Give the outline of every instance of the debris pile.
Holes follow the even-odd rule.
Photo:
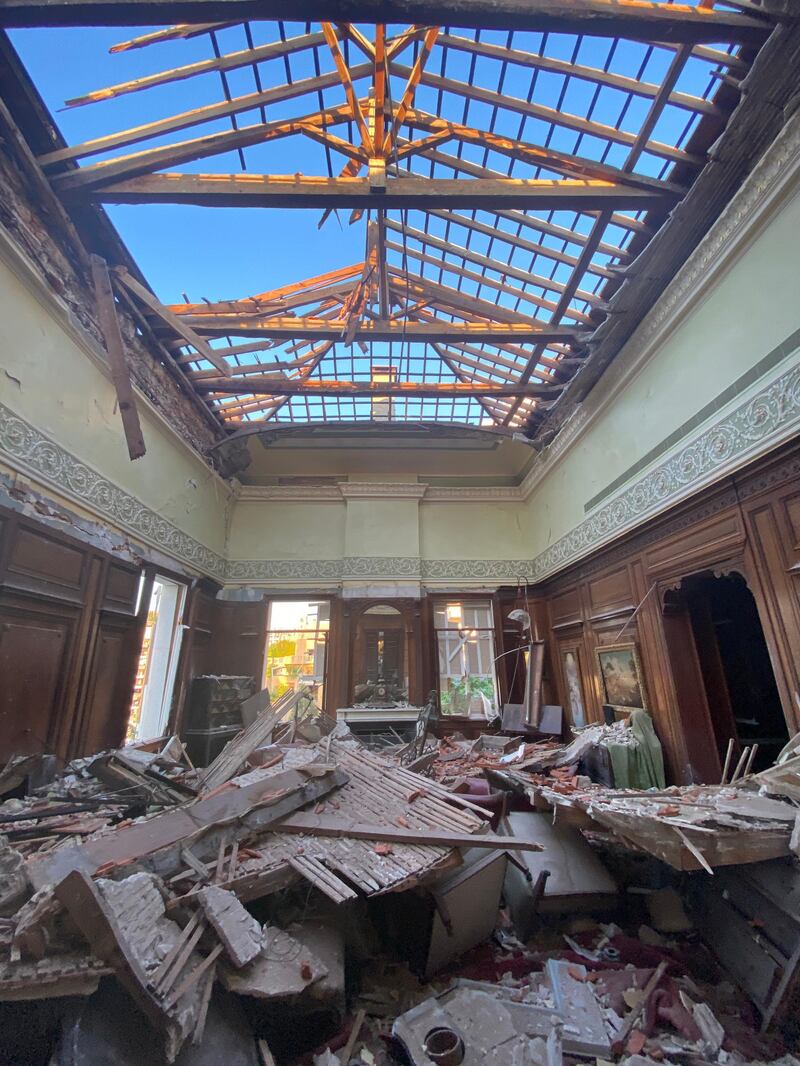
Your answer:
[[[638,790],[609,788],[587,778],[582,758],[620,728],[592,726],[565,744],[486,734],[474,742],[450,737],[429,749],[427,778],[386,753],[367,750],[341,724],[330,730],[309,725],[291,694],[273,705],[259,693],[258,711],[207,767],[195,768],[177,736],[76,761],[57,774],[40,760],[13,760],[0,777],[0,825],[0,1058],[8,1063],[71,1066],[91,1061],[140,1062],[369,1066],[481,1063],[550,1066],[581,1061],[731,1066],[783,1058],[783,1066],[797,1066],[777,1031],[761,1034],[758,1021],[791,1024],[800,979],[800,887],[788,848],[800,801],[795,753],[770,770],[726,786]],[[718,953],[740,987],[736,989],[707,950],[687,911],[711,929],[728,907],[741,906],[737,893],[751,905],[752,953],[768,948],[770,987],[749,986],[741,940],[728,945],[722,928]],[[46,1056],[23,1046],[26,1024],[50,1034]],[[636,874],[607,860],[616,847],[646,863]],[[727,878],[719,901],[710,874],[724,864]],[[736,864],[756,862],[746,886]],[[494,804],[492,786],[503,788],[501,806]]]

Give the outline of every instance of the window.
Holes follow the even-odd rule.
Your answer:
[[[484,700],[497,712],[498,697],[494,664],[495,650],[492,606],[490,601],[450,600],[435,602],[434,607],[434,621],[438,653],[441,709],[443,713],[465,715],[484,712]]]
[[[163,735],[168,726],[173,691],[183,632],[180,622],[183,612],[186,587],[159,575],[154,580],[136,676],[127,732],[128,742],[151,739]]]
[[[327,643],[330,620],[330,601],[274,601],[270,604],[264,684],[274,701],[287,691],[302,688],[309,690],[318,706],[323,707],[325,677],[327,662]]]

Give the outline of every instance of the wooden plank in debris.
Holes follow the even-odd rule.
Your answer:
[[[342,818],[305,812],[297,812],[273,827],[275,832],[312,835],[324,837],[342,837],[380,842],[452,848],[465,847],[475,847],[501,850],[541,851],[543,847],[538,841],[511,836],[501,836],[494,834],[431,830],[427,828],[416,829],[390,825],[355,823]]]
[[[101,869],[133,863],[164,876],[176,873],[182,866],[181,847],[191,846],[193,853],[201,862],[210,860],[217,852],[221,836],[228,833],[231,839],[242,839],[264,829],[301,807],[318,799],[347,782],[347,775],[343,771],[306,767],[301,771],[285,771],[256,781],[241,789],[232,784],[210,796],[88,841],[32,857],[26,864],[26,871],[35,888],[62,880],[71,870],[79,869],[91,876]]]
[[[115,304],[113,291],[106,261],[100,256],[92,254],[90,259],[98,316],[107,354],[130,459],[135,460],[143,456],[146,450],[137,407]]]
[[[264,710],[251,725],[242,731],[229,742],[219,755],[201,775],[200,783],[202,792],[208,792],[220,786],[237,774],[250,754],[268,740],[275,726],[286,717],[297,702],[300,696],[298,692],[290,692],[281,697],[273,709],[269,702]]]

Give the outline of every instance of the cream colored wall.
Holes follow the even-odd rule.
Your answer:
[[[438,502],[427,503],[423,500],[420,509],[420,538],[421,556],[425,559],[483,559],[492,560],[529,558],[529,553],[527,537],[523,527],[523,509],[521,503],[475,502],[444,503]]]
[[[239,500],[234,507],[229,530],[228,557],[232,560],[326,560],[343,558],[345,552],[345,528],[346,508],[344,502],[284,501],[257,501]]]
[[[417,499],[371,499],[351,499],[347,501],[345,547],[345,556],[350,557],[415,557],[419,555],[420,537]]]
[[[230,489],[166,425],[141,397],[138,406],[147,453],[135,462],[129,460],[111,380],[82,344],[77,327],[70,326],[65,313],[18,264],[13,271],[6,258],[0,260],[0,402],[66,450],[213,552],[224,554]],[[64,486],[42,482],[51,497]],[[14,467],[15,457],[2,456],[4,465]],[[29,480],[39,482],[35,474]]]
[[[698,304],[694,306],[636,376],[611,398],[606,408],[531,493],[523,512],[529,554],[536,556],[586,518],[585,504],[709,403],[800,326],[800,271],[797,265],[797,247],[800,230],[800,193],[795,192]],[[617,359],[625,359],[625,348]]]

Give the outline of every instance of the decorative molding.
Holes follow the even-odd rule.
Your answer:
[[[371,577],[413,579],[419,580],[421,576],[420,557],[373,557],[345,557],[342,561],[342,580],[358,580]]]
[[[113,483],[59,445],[0,402],[0,452],[14,468],[44,483],[58,494],[69,498],[91,511],[106,518],[115,526],[178,559],[197,570],[219,579],[225,578],[225,559],[187,534],[134,496]]]
[[[529,560],[492,560],[470,559],[468,560],[422,560],[421,567],[423,581],[444,581],[461,580],[465,581],[486,580],[502,583],[515,583],[519,579],[533,578],[533,562]]]
[[[422,484],[414,482],[341,482],[338,487],[344,499],[407,498],[420,499],[424,497],[428,488],[427,484]]]
[[[228,560],[225,575],[228,582],[266,581],[273,580],[302,581],[313,584],[317,582],[340,582],[342,575],[342,559],[314,560]]]
[[[343,497],[337,484],[314,485],[306,484],[286,484],[282,485],[242,485],[239,491],[237,499],[243,502],[258,502],[267,500],[317,502],[327,502],[342,503]]]
[[[466,502],[477,501],[493,502],[524,501],[520,486],[429,486],[425,498],[425,503],[434,502]]]

